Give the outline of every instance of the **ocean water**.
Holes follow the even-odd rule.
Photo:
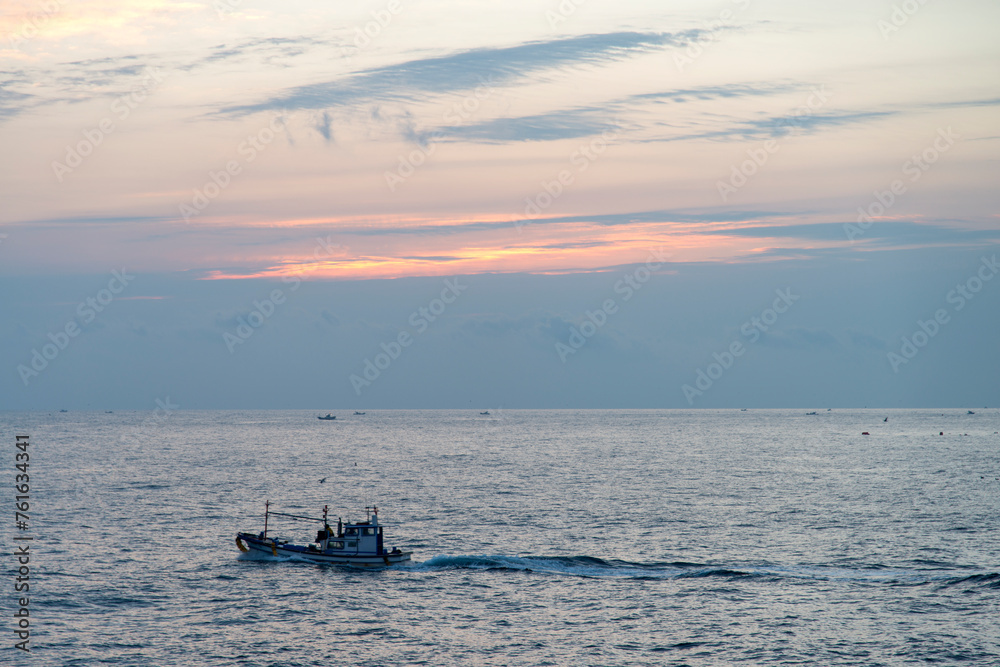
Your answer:
[[[804,410],[592,411],[368,411],[363,417],[341,412],[333,423],[302,411],[178,411],[158,420],[149,413],[0,413],[6,518],[0,522],[6,553],[0,585],[5,663],[53,666],[604,665],[1000,665],[1000,410],[835,410],[807,416]],[[378,504],[387,544],[414,551],[411,564],[365,570],[243,555],[233,543],[237,530],[260,531],[265,499],[277,510],[318,516],[327,504],[333,518],[363,518],[365,505]],[[14,649],[13,533],[32,535],[30,655]],[[28,532],[14,529],[14,435],[30,435],[31,519]],[[303,544],[315,534],[312,524],[277,521],[270,531]]]

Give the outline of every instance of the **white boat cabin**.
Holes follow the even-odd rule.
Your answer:
[[[309,549],[334,555],[369,555],[380,556],[387,553],[383,546],[383,529],[378,524],[377,514],[373,514],[367,521],[343,524],[339,519],[336,530],[327,525],[317,533],[316,545],[309,545]]]

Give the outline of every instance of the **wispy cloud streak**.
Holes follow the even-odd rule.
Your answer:
[[[226,114],[241,115],[276,109],[318,109],[350,106],[374,100],[407,100],[427,94],[443,94],[475,88],[487,80],[495,85],[513,82],[547,70],[570,66],[611,62],[663,47],[682,45],[698,37],[702,31],[694,30],[677,33],[653,33],[623,32],[580,36],[540,42],[531,42],[510,47],[474,49],[439,57],[420,59],[361,71],[343,79],[295,87],[259,103],[226,107],[221,111]]]

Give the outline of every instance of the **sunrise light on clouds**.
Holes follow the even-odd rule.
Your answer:
[[[737,212],[735,224],[757,225],[739,210],[778,211],[806,223],[837,215],[848,219],[881,181],[890,182],[910,155],[933,143],[938,128],[954,127],[960,143],[892,214],[905,217],[920,209],[921,223],[987,220],[989,174],[975,168],[991,151],[995,62],[975,59],[991,47],[983,27],[941,34],[953,16],[921,17],[884,39],[873,16],[858,5],[830,6],[828,16],[795,22],[792,5],[767,14],[746,1],[710,10],[691,2],[671,17],[655,4],[629,3],[615,13],[606,6],[582,6],[570,16],[528,2],[506,6],[497,31],[470,35],[448,28],[454,18],[448,2],[408,5],[400,0],[390,9],[371,2],[343,14],[301,2],[280,11],[246,3],[102,2],[60,6],[43,20],[30,3],[4,12],[7,35],[35,16],[37,35],[14,43],[18,67],[6,72],[5,134],[20,159],[5,165],[5,225],[81,225],[80,218],[179,234],[204,226],[239,234],[271,225],[285,235],[290,217],[329,220],[323,232],[343,235],[349,255],[322,271],[330,277],[354,278],[496,271],[594,270],[628,261],[632,245],[670,242],[677,261],[730,260],[763,248],[696,227],[678,235],[670,215],[638,225],[619,219],[612,230],[582,221],[539,232],[551,218],[598,216],[645,217],[652,211]],[[957,188],[969,194],[938,212],[923,206],[937,191]],[[352,235],[358,227],[379,216],[380,253]],[[415,242],[414,224],[449,229]],[[894,55],[875,67],[861,65],[873,53]],[[964,60],[965,75],[957,80],[945,73]],[[228,275],[224,268],[198,261],[208,274]],[[291,261],[277,254],[264,273]],[[475,222],[507,217],[506,228]],[[420,255],[448,257],[437,268]],[[850,34],[852,49],[832,44]],[[948,47],[948,63],[934,56]],[[790,246],[779,234],[770,244]],[[530,221],[530,236],[516,221]]]
[[[0,165],[0,275],[52,279],[102,274],[118,266],[179,281],[154,296],[177,296],[189,289],[233,289],[300,278],[316,285],[373,280],[424,280],[455,276],[532,276],[551,281],[612,274],[645,261],[653,249],[670,257],[656,275],[683,277],[685,270],[776,272],[830,262],[830,283],[873,260],[886,270],[916,254],[938,257],[941,270],[960,270],[970,256],[997,243],[996,181],[998,82],[995,3],[923,3],[912,13],[895,14],[891,3],[851,2],[804,7],[793,2],[522,2],[471,6],[442,1],[370,1],[340,5],[301,1],[279,5],[241,0],[210,2],[51,2],[8,3],[0,12],[0,129],[9,158]],[[8,332],[17,350],[46,333],[40,323],[20,323]],[[877,336],[885,345],[900,332],[888,324]],[[566,305],[548,304],[555,316],[572,321]],[[206,314],[208,331],[227,317]]]

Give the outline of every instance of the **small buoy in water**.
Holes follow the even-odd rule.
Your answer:
[[[938,434],[943,436],[943,432],[938,432],[940,433]]]
[[[862,432],[862,435],[870,435],[870,433],[868,432]]]

